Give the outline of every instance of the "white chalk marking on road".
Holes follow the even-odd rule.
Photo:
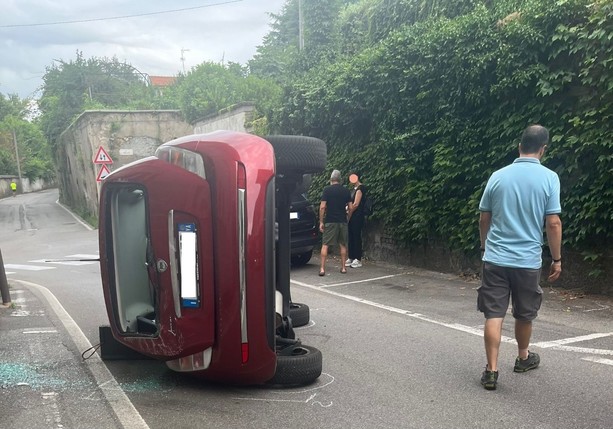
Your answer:
[[[5,264],[5,268],[20,270],[34,271],[38,271],[54,269],[57,267],[49,266],[36,266],[32,265],[14,264]]]
[[[86,361],[87,367],[98,384],[98,386],[107,400],[115,415],[123,428],[145,429],[149,429],[149,427],[117,382],[97,353],[93,353],[90,358]],[[41,293],[47,301],[49,305],[54,311],[70,335],[79,350],[85,350],[90,349],[92,345],[76,323],[53,294],[46,288],[40,285],[20,280],[19,283],[32,289],[35,289]]]
[[[276,395],[281,395],[285,396],[294,395],[309,394],[315,391],[320,390],[330,385],[335,382],[335,377],[327,373],[322,372],[321,376],[325,376],[330,379],[325,383],[314,387],[296,391],[270,391],[271,394]],[[317,393],[314,393],[304,400],[300,399],[276,399],[264,398],[242,397],[237,397],[232,399],[238,400],[258,402],[271,402],[288,403],[307,404],[317,396]],[[325,405],[319,401],[313,401],[310,405],[319,405],[325,408],[328,408],[334,404],[331,402]]]
[[[610,306],[606,305],[604,305],[604,306],[598,303],[596,304],[600,306],[600,308],[596,308],[592,309],[584,310],[584,312],[588,312],[601,311],[606,310],[610,308]]]
[[[349,295],[336,292],[320,287],[301,282],[291,279],[291,283],[311,289],[321,291],[335,296],[375,307],[399,314],[404,315],[436,325],[479,336],[483,336],[483,331],[475,328],[455,323],[448,323],[436,320],[414,312],[397,308]],[[586,348],[563,345],[570,343],[606,337],[613,335],[613,333],[598,333],[577,337],[558,340],[550,342],[536,343],[531,346],[587,354],[613,355],[613,350]],[[515,339],[506,336],[502,336],[501,341],[507,343],[517,344]]]
[[[292,328],[294,329],[296,329],[309,328],[315,326],[316,324],[313,320],[309,320],[309,323],[306,325],[301,326],[297,327]]]
[[[232,399],[245,401],[264,402],[274,402],[289,403],[293,403],[306,404],[317,396],[317,394],[315,393],[305,400],[276,399],[264,398],[248,398],[242,397],[234,398]]]
[[[326,285],[322,285],[319,287],[324,288],[347,285],[356,284],[368,282],[385,279],[400,276],[407,275],[407,273],[402,273],[400,274],[390,275],[367,279],[354,281],[347,282],[337,283]]]
[[[581,336],[561,339],[547,342],[541,342],[532,344],[538,347],[545,348],[549,348],[558,346],[568,344],[585,341],[612,336],[613,336],[613,331],[608,333],[597,333]]]
[[[613,366],[613,360],[609,359],[600,358],[588,357],[584,357],[586,358],[581,358],[582,360],[587,361],[603,364]]]

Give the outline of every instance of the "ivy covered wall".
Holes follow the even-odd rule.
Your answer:
[[[590,263],[588,274],[595,279],[610,278],[613,225],[613,2],[602,0],[457,1],[454,8],[438,8],[411,15],[415,2],[383,0],[356,2],[342,13],[339,27],[353,38],[342,37],[333,49],[336,54],[305,71],[304,75],[286,86],[285,103],[271,123],[281,132],[316,136],[325,140],[329,147],[329,168],[361,170],[377,203],[376,219],[399,243],[408,247],[431,240],[443,241],[450,250],[469,256],[478,254],[478,202],[489,175],[516,158],[519,138],[525,126],[537,122],[549,128],[552,139],[542,163],[561,175],[565,249]],[[315,179],[312,198],[316,201],[329,173]]]

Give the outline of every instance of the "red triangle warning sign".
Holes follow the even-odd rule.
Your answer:
[[[108,165],[102,165],[102,166],[99,172],[98,173],[96,180],[98,182],[100,182],[106,178],[111,172],[107,166]]]
[[[106,151],[102,146],[100,146],[93,161],[94,164],[111,164],[114,162]]]

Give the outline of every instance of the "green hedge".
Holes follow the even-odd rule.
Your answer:
[[[555,1],[482,1],[468,13],[453,17],[434,17],[401,27],[351,58],[314,69],[286,90],[284,106],[273,122],[280,131],[317,136],[328,142],[330,169],[360,169],[377,201],[377,216],[402,244],[416,243],[431,238],[444,239],[452,249],[473,253],[478,247],[478,203],[489,174],[509,163],[517,156],[517,144],[524,127],[537,122],[549,128],[553,139],[542,162],[561,176],[565,244],[594,258],[610,248],[613,229],[612,145],[613,107],[613,4],[609,1],[577,0]],[[327,178],[322,175],[314,184],[319,190]]]

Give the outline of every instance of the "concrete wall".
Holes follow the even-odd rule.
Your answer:
[[[250,133],[254,131],[250,125],[255,113],[255,106],[251,103],[242,103],[230,107],[196,122],[194,126],[194,134],[204,134],[219,130],[224,130]]]
[[[60,200],[85,218],[97,218],[99,183],[96,179],[102,166],[92,163],[99,147],[103,147],[114,162],[108,167],[112,171],[135,160],[153,155],[158,146],[165,142],[181,136],[192,134],[192,127],[181,119],[180,111],[85,111],[61,135],[59,145],[61,149],[56,160],[60,192]]]
[[[422,244],[405,247],[398,244],[393,236],[380,223],[367,221],[364,231],[364,254],[365,258],[397,265],[414,266],[441,272],[461,274],[469,278],[474,278],[480,275],[481,264],[480,257],[477,253],[472,257],[463,256],[460,252],[452,252],[443,240],[431,240]],[[555,282],[553,286],[570,289],[578,289],[589,293],[613,296],[613,254],[610,250],[595,262],[586,261],[582,253],[563,247],[563,271],[559,280]],[[543,256],[543,271],[541,277],[541,283],[545,283],[549,270],[550,259],[547,258],[547,248]],[[479,238],[475,236],[476,244]]]
[[[17,176],[1,175],[0,178],[0,198],[12,196],[12,191],[10,187],[12,180],[15,180],[18,185],[17,190],[18,194],[25,193],[35,192],[56,187],[57,183],[53,181],[49,182],[42,179],[38,179],[32,182],[28,178],[22,177],[21,184]]]

